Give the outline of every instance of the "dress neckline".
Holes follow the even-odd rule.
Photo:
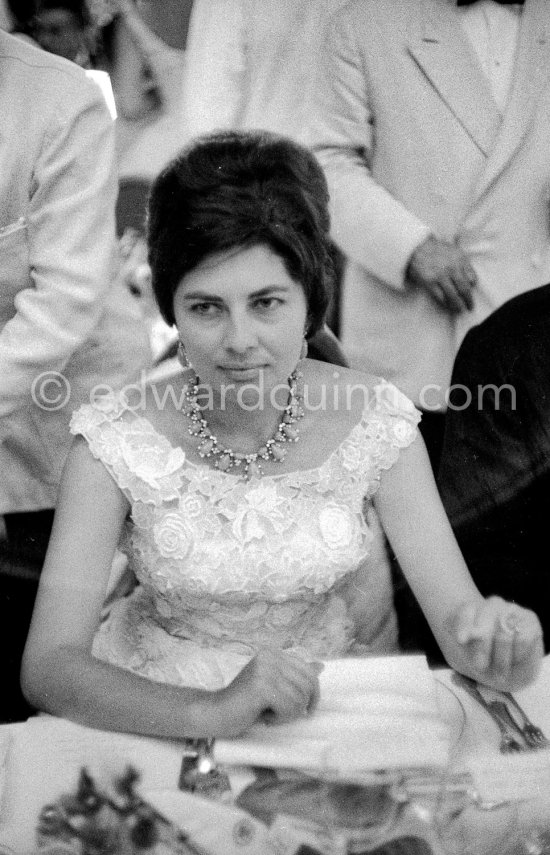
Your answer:
[[[327,467],[343,446],[351,440],[352,436],[362,425],[365,419],[365,413],[369,409],[367,404],[363,409],[359,420],[353,424],[338,444],[318,466],[314,466],[303,469],[296,469],[286,472],[269,474],[263,474],[260,478],[247,481],[239,474],[235,474],[211,467],[207,463],[193,462],[183,447],[176,445],[164,434],[144,415],[137,416],[136,421],[141,421],[147,425],[156,437],[161,439],[168,443],[170,450],[176,452],[180,451],[185,456],[181,466],[182,470],[187,466],[197,470],[204,470],[210,473],[247,484],[255,484],[269,480],[311,475],[318,472]],[[124,408],[132,412],[130,406]]]

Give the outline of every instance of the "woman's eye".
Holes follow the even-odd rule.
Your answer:
[[[216,304],[204,302],[202,303],[196,303],[191,306],[191,311],[196,314],[208,317],[213,316],[219,311],[219,307]]]
[[[270,297],[266,297],[264,298],[260,298],[255,302],[255,306],[262,311],[268,311],[276,309],[283,302],[280,298]]]

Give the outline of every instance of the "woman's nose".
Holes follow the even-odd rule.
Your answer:
[[[235,352],[243,352],[254,346],[257,342],[257,338],[255,332],[253,323],[246,316],[236,315],[228,319],[224,335],[224,343],[226,348]]]

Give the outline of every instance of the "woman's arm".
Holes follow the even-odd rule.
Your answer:
[[[277,719],[301,715],[316,702],[318,690],[317,671],[315,666],[284,655],[263,651],[252,660],[230,686],[218,693],[160,684],[95,658],[91,653],[94,635],[98,627],[114,554],[129,507],[126,499],[102,464],[94,459],[83,439],[77,439],[70,452],[64,472],[51,540],[43,572],[22,666],[22,686],[27,699],[37,708],[96,728],[178,738],[203,735],[234,735],[249,726],[267,709],[273,710]]]
[[[529,682],[536,676],[542,655],[542,636],[539,621],[533,613],[495,597],[484,599],[473,582],[455,539],[439,496],[423,441],[419,436],[410,447],[402,452],[399,459],[392,468],[382,474],[381,484],[375,502],[383,526],[402,569],[426,616],[446,659],[452,667],[497,688],[516,688]],[[518,630],[513,632],[506,621],[517,620]]]

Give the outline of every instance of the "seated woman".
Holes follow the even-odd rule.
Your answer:
[[[267,712],[274,721],[303,715],[314,707],[318,692],[319,659],[397,649],[388,565],[368,561],[378,517],[451,666],[492,686],[514,688],[530,682],[541,660],[541,629],[534,614],[497,598],[483,599],[471,580],[442,507],[417,425],[420,416],[410,402],[388,382],[307,358],[303,339],[322,325],[330,288],[328,197],[324,176],[312,154],[290,141],[268,135],[228,133],[202,139],[166,168],[153,186],[149,215],[149,252],[156,298],[166,321],[177,326],[186,370],[168,385],[127,389],[126,399],[111,394],[76,412],[71,426],[76,438],[67,466],[22,671],[23,691],[37,708],[96,727],[173,737],[238,734]],[[110,565],[120,537],[140,584],[100,621]]]

